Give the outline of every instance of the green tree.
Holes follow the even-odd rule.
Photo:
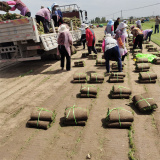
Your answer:
[[[101,18],[101,23],[106,23],[106,18],[104,17]]]
[[[100,18],[98,17],[95,18],[95,23],[100,23]]]

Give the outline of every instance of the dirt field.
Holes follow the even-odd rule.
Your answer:
[[[99,67],[95,66],[95,60],[89,60],[85,58],[83,59],[86,63],[86,67],[80,68],[72,67],[72,70],[68,72],[61,70],[59,61],[35,61],[18,63],[6,68],[3,68],[0,72],[0,159],[5,160],[85,160],[88,153],[91,154],[91,160],[125,160],[129,159],[128,153],[136,159],[143,160],[160,160],[160,141],[159,137],[160,125],[159,108],[152,114],[142,114],[137,110],[135,109],[130,100],[113,100],[108,98],[108,95],[111,89],[114,84],[106,82],[109,78],[105,76],[105,82],[102,84],[95,84],[99,88],[98,99],[92,99],[78,98],[77,95],[80,90],[81,84],[75,84],[71,83],[74,74],[85,72],[88,74],[95,72],[103,74],[106,71],[104,67]],[[151,94],[160,107],[160,66],[151,64],[151,71],[155,72],[158,76],[157,84],[137,84],[138,74],[134,72],[135,65],[130,53],[125,60],[126,65],[124,71],[127,75],[124,84],[120,84],[130,87],[132,90],[132,96],[147,92]],[[114,108],[117,107],[123,107],[134,112],[134,122],[131,130],[123,129],[108,129],[103,126],[103,122],[106,117],[108,107],[109,108]],[[66,106],[72,106],[75,104],[82,104],[90,108],[90,114],[86,127],[62,127],[59,120],[63,117]],[[48,131],[28,128],[27,129],[26,124],[34,107],[42,107],[51,110],[56,110],[57,116],[54,124]],[[74,61],[81,59],[81,54],[86,52],[81,45],[78,49],[78,53],[72,56],[72,66],[74,65]],[[103,38],[104,29],[94,29],[97,40]],[[98,53],[98,57],[101,58],[102,53]],[[132,133],[130,137],[128,133]]]

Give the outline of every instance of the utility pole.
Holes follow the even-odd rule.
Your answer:
[[[121,21],[122,19],[122,9],[121,11]]]

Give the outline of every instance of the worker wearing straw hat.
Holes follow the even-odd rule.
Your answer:
[[[61,55],[61,67],[63,71],[64,68],[65,56],[67,61],[66,64],[66,69],[68,72],[71,68],[71,61],[70,63],[71,59],[70,61],[71,51],[70,46],[71,46],[73,42],[72,41],[72,36],[70,32],[69,31],[69,27],[65,24],[63,24],[59,26],[58,31],[59,32],[58,37],[58,41],[57,39],[58,44],[57,55]]]

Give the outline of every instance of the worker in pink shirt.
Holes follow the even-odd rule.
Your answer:
[[[15,11],[17,9],[21,11],[21,15],[30,17],[31,15],[31,13],[27,6],[20,0],[16,0],[12,1],[8,1],[7,4],[10,5],[14,5],[11,9],[11,11]]]
[[[43,8],[39,10],[36,14],[36,19],[37,23],[41,24],[39,23],[42,22],[44,28],[44,32],[47,33],[49,32],[49,23],[51,18],[50,17],[50,12],[49,8]]]

